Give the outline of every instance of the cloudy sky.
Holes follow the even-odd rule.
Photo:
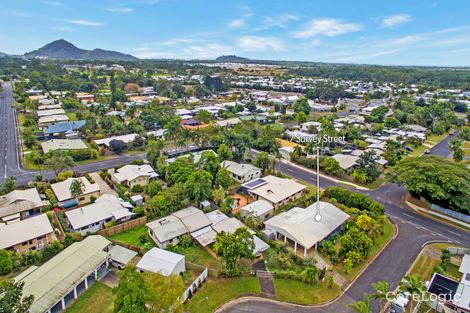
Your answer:
[[[112,0],[76,1],[54,0],[30,0],[14,1],[0,0],[2,5],[0,12],[0,52],[19,54],[33,50],[51,41],[62,38],[70,41],[81,48],[92,49],[97,47],[129,53],[142,58],[172,58],[191,59],[212,58],[228,54],[260,59],[410,65],[447,65],[470,66],[470,0],[321,0],[263,0],[130,0],[126,1]]]

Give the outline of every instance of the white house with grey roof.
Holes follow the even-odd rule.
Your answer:
[[[241,183],[245,183],[256,178],[261,178],[261,169],[253,165],[249,164],[242,164],[232,161],[228,160],[221,163],[221,167],[225,168],[230,173],[231,178]]]
[[[269,202],[265,200],[258,200],[240,208],[240,213],[241,217],[245,218],[250,217],[258,220],[262,222],[271,217],[274,211],[274,209],[273,205]]]
[[[136,185],[144,186],[148,185],[150,180],[158,177],[158,175],[155,171],[151,166],[147,164],[139,165],[126,165],[117,170],[111,174],[113,181],[128,187],[131,188]]]
[[[306,257],[311,249],[316,249],[319,243],[333,233],[340,229],[344,222],[349,219],[349,215],[330,203],[320,201],[317,207],[317,202],[304,209],[296,207],[286,212],[281,213],[264,222],[266,228],[275,234],[275,238],[289,244],[293,249],[296,254],[298,250],[303,251],[303,256]],[[318,213],[322,218],[318,222],[315,218]]]
[[[60,150],[64,151],[67,150],[83,150],[88,149],[87,145],[81,140],[83,139],[52,139],[41,143],[41,145],[42,149],[45,154],[51,151]]]
[[[33,215],[40,213],[42,207],[48,204],[48,202],[41,199],[38,192],[36,188],[31,188],[24,190],[14,190],[7,194],[0,196],[0,222],[6,223],[10,221],[19,220],[25,219]]]

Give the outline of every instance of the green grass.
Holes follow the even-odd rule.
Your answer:
[[[312,305],[325,303],[335,298],[340,292],[340,288],[335,284],[332,288],[328,287],[325,283],[319,282],[311,286],[298,281],[274,278],[274,283],[276,290],[277,299],[281,301],[294,303],[308,305]]]
[[[190,301],[185,304],[185,310],[192,313],[213,313],[221,304],[245,294],[259,294],[260,290],[258,278],[256,277],[241,277],[243,278],[220,279],[213,281],[206,281],[203,285],[193,296]],[[208,300],[203,300],[206,296]]]
[[[409,156],[418,157],[424,153],[427,149],[429,149],[431,148],[424,145],[422,145],[416,148],[412,146],[413,152],[410,153]]]
[[[182,252],[185,256],[186,261],[192,263],[204,266],[205,267],[217,270],[222,270],[223,266],[220,260],[215,258],[207,251],[203,248],[198,245],[194,245],[194,246],[184,249]]]
[[[67,115],[70,121],[77,121],[78,119],[76,115],[76,113],[72,112],[66,112],[65,114]]]
[[[440,264],[440,259],[431,257],[432,256],[421,254],[423,255],[420,255],[416,262],[413,266],[410,271],[410,275],[416,276],[420,278],[422,282],[423,281],[429,280],[432,276],[434,272],[434,268],[438,265]]]
[[[153,244],[154,242],[149,236],[147,232],[147,228],[144,224],[140,226],[136,227],[120,233],[116,234],[110,238],[117,241],[127,244],[137,246],[141,248],[145,248],[144,244],[140,242],[139,238],[142,234],[143,235],[147,236],[148,243],[149,242]]]
[[[81,295],[79,297],[65,312],[68,313],[112,313],[114,304],[114,298],[111,290],[112,289],[99,282],[95,282],[92,286]]]
[[[52,168],[42,165],[40,166],[35,163],[33,159],[33,155],[30,153],[26,153],[28,154],[24,154],[24,166],[26,169],[33,170],[51,170]],[[84,165],[106,160],[113,158],[114,156],[110,155],[104,156],[98,155],[96,159],[91,159],[75,162],[76,167],[77,166]]]
[[[379,187],[385,182],[386,182],[386,178],[384,177],[379,177],[369,184],[365,185],[364,186],[370,189],[375,189]]]
[[[392,223],[386,218],[384,226],[384,234],[381,236],[375,239],[374,244],[370,253],[369,257],[363,262],[357,266],[353,268],[346,274],[343,269],[343,264],[341,263],[334,266],[334,269],[349,281],[352,281],[357,274],[371,261],[383,247],[394,235],[395,229]]]
[[[445,275],[455,279],[456,280],[460,280],[462,276],[462,275],[459,271],[459,266],[453,264],[449,264],[447,267],[446,271],[444,273]]]
[[[441,135],[432,134],[428,136],[427,136],[426,140],[427,142],[436,144],[443,140],[444,139],[448,136],[448,133],[445,133]]]

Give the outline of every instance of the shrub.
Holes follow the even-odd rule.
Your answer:
[[[143,192],[143,187],[139,184],[134,185],[131,189],[131,192],[135,193],[139,193]]]
[[[13,263],[12,259],[11,254],[9,251],[5,250],[1,249],[3,250],[0,250],[0,275],[3,275],[8,273],[12,271],[13,267]]]

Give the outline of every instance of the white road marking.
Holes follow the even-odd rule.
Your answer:
[[[410,218],[414,219],[416,218],[406,213],[401,213],[404,215]]]
[[[455,235],[459,237],[463,236],[462,235],[452,231],[448,230],[447,229],[448,232]]]

